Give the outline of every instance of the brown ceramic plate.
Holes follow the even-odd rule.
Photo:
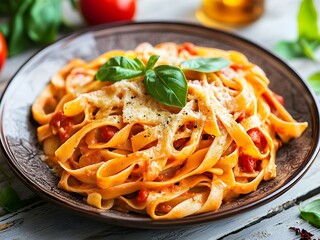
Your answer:
[[[39,52],[22,66],[13,78],[4,93],[0,107],[1,121],[0,119],[2,152],[14,172],[30,187],[43,197],[57,204],[88,216],[114,224],[125,226],[144,228],[161,228],[206,222],[255,207],[277,197],[282,194],[292,186],[303,176],[314,160],[319,149],[319,112],[315,98],[301,78],[282,61],[267,51],[249,41],[225,32],[182,23],[146,22],[148,23],[133,23],[118,25],[106,25],[88,29],[60,40]],[[89,60],[96,58],[99,54],[115,48],[126,49],[133,49],[138,44],[145,41],[155,44],[168,41],[179,43],[188,42],[203,46],[238,50],[246,54],[250,61],[262,67],[271,81],[270,88],[284,97],[286,107],[296,120],[309,122],[309,126],[303,136],[286,144],[277,153],[277,176],[274,180],[263,182],[255,192],[243,196],[231,203],[224,205],[216,212],[206,213],[175,220],[154,221],[147,216],[130,213],[122,213],[114,210],[104,211],[99,210],[84,203],[81,196],[65,192],[57,188],[58,180],[41,159],[42,150],[36,138],[36,124],[32,119],[30,108],[36,97],[48,82],[51,76],[69,60],[76,57],[80,57]]]

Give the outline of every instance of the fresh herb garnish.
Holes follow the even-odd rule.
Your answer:
[[[274,49],[277,53],[286,59],[289,60],[296,58],[308,58],[315,61],[320,61],[315,54],[318,49],[320,45],[320,35],[318,23],[318,13],[315,5],[313,0],[302,0],[299,10],[297,18],[298,35],[296,41],[282,41],[278,42]],[[316,94],[320,95],[320,72],[316,72],[311,76],[307,79],[311,87],[315,90]]]
[[[8,184],[7,186],[3,187],[0,191],[0,206],[4,209],[9,212],[14,212],[18,210],[21,207],[22,203],[22,202],[19,196],[15,190],[11,186],[11,179],[7,172],[0,166],[0,174],[1,172],[3,176],[7,178]]]
[[[111,58],[104,64],[100,67],[95,77],[96,80],[118,82],[116,81],[127,80],[144,75],[144,84],[150,96],[162,103],[169,106],[182,107],[186,105],[188,88],[186,78],[182,70],[182,69],[195,71],[208,73],[209,72],[214,72],[230,66],[231,62],[229,60],[221,58],[196,58],[185,61],[181,63],[182,68],[169,65],[161,65],[154,68],[155,65],[160,56],[156,55],[152,55],[145,66],[139,58],[132,59],[122,56],[118,56]]]
[[[320,45],[320,38],[318,24],[318,15],[317,10],[313,1],[314,0],[302,0],[298,14],[297,19],[298,35],[296,41],[281,41],[275,46],[274,50],[283,57],[289,60],[294,58],[298,58],[305,57],[315,60],[316,58],[314,53]]]
[[[320,198],[309,203],[303,207],[301,208],[300,206],[300,213],[301,217],[314,226],[318,228],[320,228]]]
[[[61,7],[62,0],[9,0],[11,1],[4,0],[0,0],[0,14],[7,15],[7,21],[0,24],[0,31],[5,36],[8,48],[9,57],[21,52],[27,49],[34,44],[49,44],[56,40],[58,31],[61,27],[66,26],[63,21],[62,14],[62,5]]]
[[[186,105],[187,91],[187,82],[184,74],[180,68],[175,67],[168,65],[162,65],[153,69],[159,57],[158,55],[152,55],[148,61],[146,67],[139,58],[132,59],[122,56],[118,56],[111,58],[104,64],[100,67],[95,77],[95,79],[102,81],[110,81],[114,82],[126,79],[127,80],[144,75],[144,83],[148,93],[155,99],[164,104],[171,106],[182,107]]]
[[[160,56],[158,55],[152,55],[148,61],[146,67],[147,70],[152,69],[156,63]]]
[[[317,72],[313,74],[307,79],[308,81],[308,82],[313,89],[314,89],[316,94],[319,95],[320,95],[320,72]]]
[[[145,72],[145,67],[141,60],[137,58],[133,59],[132,59],[125,57],[120,56],[116,56],[108,60],[105,64],[101,66],[95,77],[95,79],[97,79],[103,81],[109,81],[116,82],[125,79],[130,79],[143,75]]]
[[[152,97],[160,102],[171,106],[182,107],[186,105],[187,87],[187,82],[184,74],[180,68],[174,66],[166,65],[162,65],[152,69],[147,70],[145,74],[144,80],[144,84],[148,92]]]
[[[223,58],[193,58],[183,61],[181,64],[182,68],[188,70],[192,70],[205,73],[215,72],[222,69],[230,66],[231,65],[231,61],[227,59]]]
[[[10,186],[5,186],[7,187],[2,188],[0,192],[0,206],[4,209],[9,212],[14,212],[18,210],[21,206],[21,200],[19,196],[15,190]]]

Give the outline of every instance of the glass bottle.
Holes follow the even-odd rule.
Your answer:
[[[197,14],[198,19],[205,25],[211,25],[212,21],[223,23],[230,25],[244,25],[252,22],[261,16],[263,12],[264,8],[264,0],[202,0],[201,6]]]

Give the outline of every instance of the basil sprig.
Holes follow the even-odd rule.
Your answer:
[[[160,56],[157,55],[152,55],[145,66],[140,59],[137,58],[133,59],[121,56],[117,56],[110,59],[103,65],[99,69],[95,77],[96,80],[118,82],[116,81],[127,80],[144,75],[144,84],[148,93],[156,100],[168,106],[183,107],[186,105],[188,88],[186,78],[182,70],[191,70],[204,73],[215,72],[231,65],[229,60],[222,58],[195,58],[184,61],[181,64],[181,68],[170,65],[161,65],[154,68],[155,65]]]
[[[2,168],[2,166],[0,166],[0,175],[1,177],[5,177],[7,180],[8,181],[7,186],[5,186],[1,189],[0,190],[0,207],[1,207],[7,211],[10,212],[14,212],[18,210],[22,205],[22,202],[18,194],[15,190],[11,185],[11,178],[5,169]]]
[[[289,60],[296,58],[301,58],[305,57],[314,60],[318,60],[315,54],[316,50],[320,47],[320,36],[318,24],[318,14],[316,6],[313,0],[302,0],[299,9],[297,17],[297,29],[298,35],[296,40],[290,41],[281,41],[277,43],[274,49],[277,53],[286,59]]]
[[[303,208],[300,208],[300,213],[301,217],[314,226],[318,228],[320,228],[320,199],[317,199],[304,206]]]
[[[0,24],[0,32],[5,36],[8,49],[8,54],[10,57],[30,48],[34,44],[47,44],[51,43],[57,39],[58,33],[66,24],[63,21],[62,10],[62,0],[9,0],[11,1],[4,0],[0,0],[0,16],[8,15]]]
[[[4,209],[9,212],[14,212],[18,210],[21,206],[22,203],[20,198],[17,192],[11,186],[7,186],[3,188],[2,188],[0,192],[0,206]]]
[[[230,66],[231,65],[231,61],[227,59],[223,58],[194,58],[183,61],[181,64],[182,68],[186,70],[194,70],[194,71],[206,73],[215,72],[222,69]]]
[[[187,82],[184,74],[180,68],[168,65],[163,65],[153,68],[160,57],[157,55],[152,55],[148,61],[146,67],[139,58],[132,59],[121,56],[114,57],[108,60],[105,64],[101,66],[94,78],[101,81],[110,81],[114,82],[126,79],[130,79],[144,75],[144,84],[151,97],[164,104],[170,106],[183,107],[186,105],[187,95]]]

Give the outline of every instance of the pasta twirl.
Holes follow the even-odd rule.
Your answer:
[[[121,211],[133,211],[149,215],[154,219],[171,219],[218,210],[222,203],[256,190],[260,182],[276,177],[276,153],[281,144],[301,135],[307,127],[307,122],[297,123],[283,106],[281,97],[274,93],[268,88],[269,80],[260,68],[246,59],[240,52],[201,47],[187,43],[179,45],[174,43],[164,43],[154,46],[143,42],[132,51],[113,50],[90,62],[75,58],[53,76],[49,84],[42,92],[32,106],[33,117],[40,125],[37,130],[38,138],[42,144],[47,163],[54,168],[60,178],[59,187],[67,191],[82,194],[87,203],[101,209],[117,209]],[[189,70],[184,71],[188,84],[187,104],[183,108],[171,107],[158,102],[147,93],[141,77],[115,82],[103,82],[94,80],[94,76],[101,65],[113,56],[123,56],[140,59],[146,64],[149,58],[155,54],[160,56],[157,65],[167,64],[180,67],[183,60],[200,57],[220,57],[228,59],[232,62],[231,66],[215,72],[205,73]]]

